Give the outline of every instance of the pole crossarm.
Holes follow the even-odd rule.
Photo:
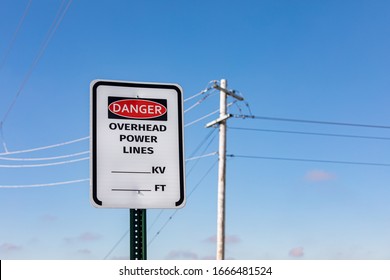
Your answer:
[[[212,87],[218,90],[222,91],[228,95],[233,97],[240,101],[242,101],[245,99],[242,96],[238,95],[237,95],[235,90],[229,90],[225,88],[224,88],[219,85],[215,83]]]
[[[205,125],[207,126],[204,127],[208,128],[216,125],[219,124],[224,121],[233,116],[230,114],[226,114],[213,121]]]

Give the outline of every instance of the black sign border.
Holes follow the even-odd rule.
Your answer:
[[[92,144],[92,157],[91,161],[92,167],[91,181],[92,187],[92,198],[95,203],[100,206],[103,206],[103,202],[98,198],[97,185],[97,107],[97,92],[99,86],[106,86],[123,87],[140,88],[163,89],[168,89],[176,91],[178,104],[178,132],[179,148],[180,188],[180,198],[175,203],[176,209],[185,202],[185,187],[184,158],[183,115],[182,101],[183,95],[181,89],[177,86],[173,84],[159,84],[147,83],[127,82],[115,81],[99,80],[94,82],[91,90],[92,98],[92,110],[91,114],[92,122],[91,140]]]

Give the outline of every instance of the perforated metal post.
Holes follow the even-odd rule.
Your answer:
[[[146,209],[130,209],[130,260],[147,260],[147,249],[146,220]]]

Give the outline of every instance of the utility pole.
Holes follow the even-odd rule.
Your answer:
[[[226,120],[232,116],[227,113],[227,95],[231,96],[241,101],[243,98],[235,94],[235,91],[229,91],[227,88],[227,80],[221,78],[220,85],[219,86],[216,82],[213,87],[220,90],[220,114],[218,119],[214,121],[207,124],[206,127],[210,127],[219,124],[219,152],[218,154],[219,158],[218,181],[218,195],[217,218],[217,247],[216,260],[225,260],[225,210],[226,176]]]
[[[219,122],[219,154],[218,183],[218,191],[217,226],[217,251],[216,260],[223,260],[225,256],[225,202],[226,180],[226,119]],[[221,88],[220,93],[220,118],[224,118],[226,116],[227,104],[227,93],[222,90],[227,88],[227,80],[221,80],[220,84]]]

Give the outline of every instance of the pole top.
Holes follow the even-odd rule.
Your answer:
[[[237,95],[235,90],[230,90],[223,88],[219,85],[218,84],[214,84],[213,87],[218,90],[225,92],[226,94],[235,98],[240,101],[242,101],[245,99],[241,96]]]

